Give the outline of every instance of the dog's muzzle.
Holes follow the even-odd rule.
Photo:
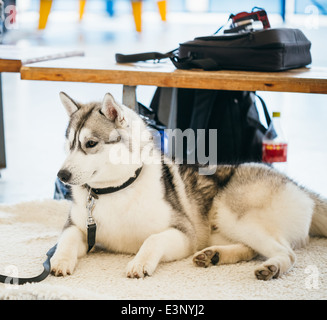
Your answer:
[[[72,175],[70,171],[63,169],[65,170],[60,170],[57,175],[60,180],[64,183],[68,183],[71,178]]]

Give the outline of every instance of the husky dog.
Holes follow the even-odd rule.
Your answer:
[[[66,135],[67,156],[57,176],[72,188],[73,200],[69,217],[58,242],[57,249],[51,260],[52,273],[64,276],[73,272],[79,258],[85,255],[88,251],[86,222],[91,213],[97,225],[96,242],[113,252],[136,254],[127,266],[126,275],[131,278],[142,278],[153,274],[159,262],[181,259],[193,255],[194,264],[201,267],[249,261],[259,254],[267,259],[253,271],[257,279],[266,280],[280,276],[290,270],[296,261],[293,249],[305,245],[310,235],[317,236],[327,236],[327,200],[298,185],[286,176],[263,164],[218,165],[212,175],[200,175],[198,165],[177,165],[166,159],[154,146],[151,135],[142,119],[131,109],[116,102],[110,94],[106,94],[102,103],[79,104],[64,93],[60,93],[60,98],[70,117]],[[87,201],[94,190],[109,190],[117,192],[103,192],[92,198],[92,211]]]

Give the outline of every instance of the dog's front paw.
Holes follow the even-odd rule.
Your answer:
[[[143,262],[136,258],[135,258],[130,262],[128,263],[127,268],[126,274],[128,278],[143,278],[146,276],[151,276],[156,268],[155,264],[154,267],[151,263],[147,262]]]
[[[51,267],[51,273],[56,276],[62,276],[71,275],[73,272],[75,268],[77,261],[77,259],[72,257],[66,256],[60,256],[55,254],[51,260],[50,259]]]

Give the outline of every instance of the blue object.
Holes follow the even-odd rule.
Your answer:
[[[110,16],[111,18],[114,14],[114,1],[112,0],[106,0],[106,10]]]
[[[54,199],[56,200],[60,200],[64,199],[68,200],[72,200],[72,196],[71,187],[62,183],[58,178],[57,178],[55,182],[55,186]]]

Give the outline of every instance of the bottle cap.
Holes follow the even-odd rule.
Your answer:
[[[272,116],[273,114],[273,117],[280,117],[281,113],[279,112],[273,112]]]

